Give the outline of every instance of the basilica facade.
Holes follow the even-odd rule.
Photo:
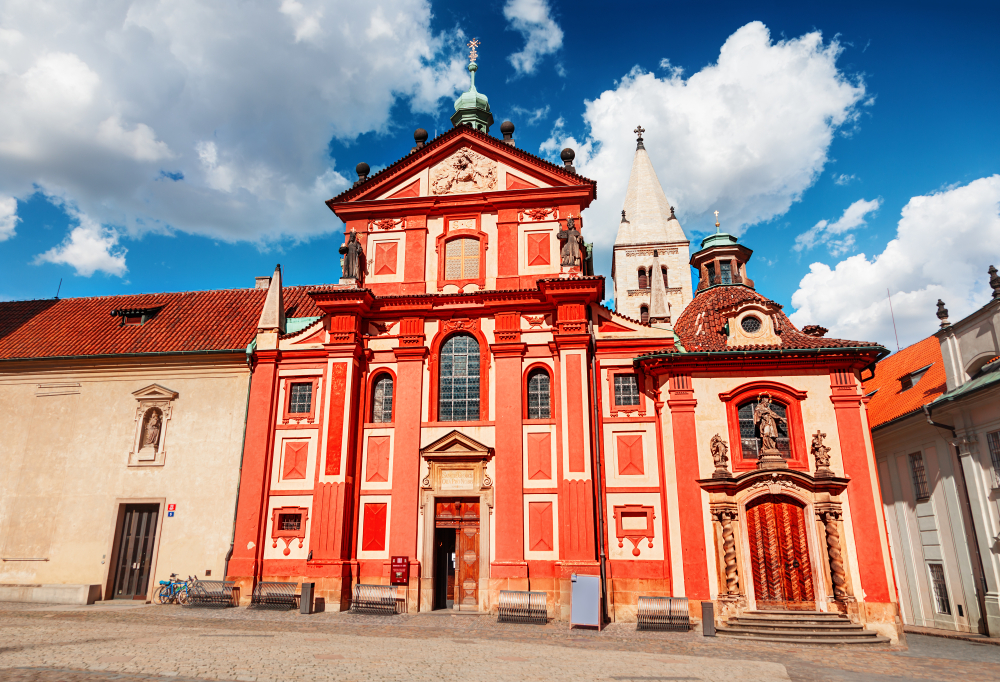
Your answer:
[[[329,609],[348,608],[353,584],[397,584],[409,612],[449,609],[495,612],[499,590],[545,591],[551,617],[569,618],[572,575],[600,575],[605,613],[610,620],[635,620],[638,596],[686,596],[692,603],[714,601],[718,617],[764,608],[839,611],[895,640],[901,627],[860,377],[886,351],[876,344],[827,338],[822,327],[796,328],[778,305],[755,290],[749,248],[717,229],[694,253],[643,147],[641,127],[613,256],[613,291],[593,271],[594,251],[587,243],[587,209],[597,197],[596,183],[576,173],[570,149],[556,165],[517,148],[509,122],[493,137],[489,103],[473,86],[456,102],[455,127],[432,140],[420,129],[408,154],[374,175],[361,163],[356,184],[326,204],[346,226],[341,282],[315,287],[282,287],[280,267],[271,278],[250,354],[253,371],[229,578],[249,589],[259,580],[312,581]],[[613,295],[614,311],[601,303]]]

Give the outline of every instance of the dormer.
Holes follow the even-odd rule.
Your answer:
[[[740,244],[735,236],[726,233],[718,232],[705,238],[701,244],[701,249],[691,257],[690,264],[699,272],[698,292],[713,286],[728,285],[742,285],[754,289],[754,282],[746,275],[746,265],[752,254],[752,250]]]
[[[781,345],[780,329],[774,321],[781,309],[779,305],[766,299],[744,301],[729,308],[723,308],[718,311],[719,315],[728,321],[723,330],[727,335],[727,347],[742,346],[766,346]]]
[[[161,310],[163,306],[147,308],[116,309],[110,312],[111,316],[120,318],[119,326],[141,326],[149,321]]]

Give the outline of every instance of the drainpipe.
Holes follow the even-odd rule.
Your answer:
[[[985,587],[986,583],[984,567],[978,544],[978,537],[968,488],[968,484],[962,463],[961,454],[957,444],[952,443],[960,478],[962,499],[969,522],[969,526],[967,530],[967,542],[972,548],[978,574],[974,575],[977,599],[980,609],[980,620],[979,629],[981,634],[989,635],[986,621]],[[922,408],[928,424],[940,428],[949,430],[953,438],[957,438],[956,427],[932,421],[930,406],[926,404]],[[972,538],[968,537],[970,531]]]
[[[241,442],[240,463],[237,483],[236,498],[234,506],[234,514],[231,535],[231,541],[230,546],[225,558],[225,565],[223,579],[228,578],[228,565],[234,551],[235,537],[238,514],[240,488],[242,479],[242,469],[245,447],[249,409],[249,402],[251,391],[253,372],[253,366],[251,361],[251,357],[248,353],[247,362],[250,373],[248,380],[248,384],[245,411],[243,434]]]
[[[601,447],[603,434],[599,430],[598,388],[600,381],[596,368],[596,340],[591,329],[591,377],[593,424],[593,449],[595,462],[593,466],[595,490],[595,499],[597,511],[600,575],[603,609],[602,617],[608,623],[608,606],[606,572],[606,560],[604,508]]]

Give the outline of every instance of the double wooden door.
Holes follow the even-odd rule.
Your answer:
[[[480,531],[479,502],[457,498],[455,499],[437,499],[435,507],[435,527],[441,529],[454,529],[455,537],[455,565],[454,582],[448,588],[449,597],[460,608],[478,608],[479,565],[480,561]]]
[[[152,567],[152,560],[159,509],[158,504],[130,504],[125,506],[123,523],[119,534],[113,588],[113,599],[146,599]]]
[[[758,609],[815,609],[815,599],[812,568],[809,555],[804,505],[791,498],[783,496],[766,496],[748,506],[746,515],[755,598]]]

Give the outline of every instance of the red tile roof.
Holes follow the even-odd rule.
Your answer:
[[[944,393],[946,389],[946,376],[938,338],[931,336],[881,360],[876,366],[874,376],[863,383],[863,390],[866,395],[876,391],[867,406],[870,427],[874,428],[915,411]],[[903,392],[899,378],[928,366],[929,368],[913,387]]]
[[[224,290],[24,301],[0,302],[0,360],[81,356],[231,350],[242,349],[253,339],[266,293],[263,289]],[[291,318],[323,315],[306,292],[313,287],[284,287],[286,314]],[[121,319],[110,314],[113,310],[156,309],[160,310],[143,325],[120,325]]]
[[[781,306],[746,286],[734,285],[725,285],[710,288],[697,293],[693,300],[685,309],[673,327],[685,350],[690,352],[759,350],[764,349],[788,349],[881,347],[876,343],[810,336],[799,331],[780,310]],[[776,306],[779,310],[774,316],[776,331],[780,336],[782,343],[778,345],[727,346],[727,336],[723,329],[728,320],[718,312],[745,301],[753,301],[771,306]]]

